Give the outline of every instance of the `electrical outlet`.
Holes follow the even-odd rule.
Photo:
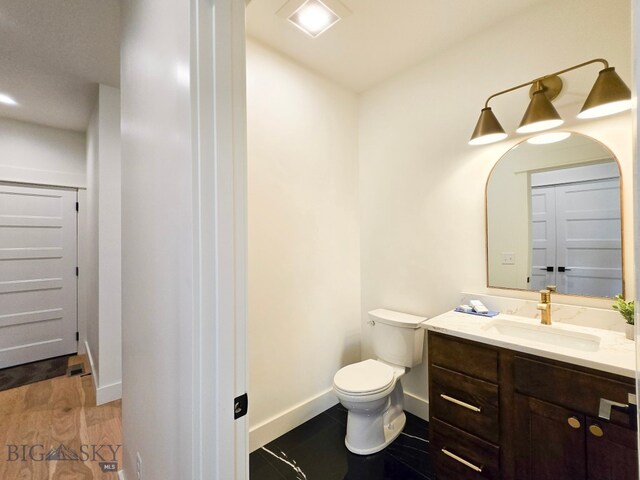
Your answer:
[[[515,263],[515,255],[514,253],[506,252],[507,253],[502,253],[502,264],[505,265],[514,265]]]
[[[136,455],[136,470],[137,480],[142,480],[142,461],[141,456],[139,452],[137,452]]]

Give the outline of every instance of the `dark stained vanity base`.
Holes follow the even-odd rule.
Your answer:
[[[622,404],[628,404],[628,393],[635,393],[635,383],[632,379],[432,332],[428,332],[429,355],[431,448],[438,480],[480,479],[524,480],[638,480],[636,432],[633,415],[617,410],[612,411],[610,422],[598,417],[601,397]]]

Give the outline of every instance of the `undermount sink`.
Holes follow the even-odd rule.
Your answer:
[[[571,330],[567,328],[559,328],[552,325],[533,324],[515,320],[501,319],[494,319],[482,328],[491,332],[510,337],[582,351],[595,351],[599,350],[601,338],[596,335]]]

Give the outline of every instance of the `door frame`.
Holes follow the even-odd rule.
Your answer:
[[[192,378],[194,388],[193,445],[192,459],[194,479],[228,479],[243,480],[248,477],[248,433],[246,417],[238,421],[233,421],[233,397],[246,388],[247,361],[246,306],[247,301],[246,280],[247,237],[246,218],[246,164],[245,51],[245,0],[192,0],[193,10],[191,85],[194,105],[194,145],[198,159],[195,163],[194,181],[198,187],[194,203],[200,223],[196,226],[194,264],[200,283],[195,295],[196,323],[193,333],[193,349],[191,353],[194,363]],[[640,196],[638,192],[640,177],[637,140],[640,128],[637,105],[634,105],[635,133],[634,218],[634,249],[640,252]],[[640,90],[640,0],[633,1],[634,99]],[[636,348],[637,362],[636,382],[639,390],[640,349]],[[640,272],[640,255],[636,255],[635,270]],[[640,298],[640,282],[636,281],[636,298]],[[636,319],[640,322],[640,312],[636,311]],[[216,249],[203,248],[213,244]]]
[[[194,208],[197,213],[194,237],[194,299],[195,319],[192,358],[193,363],[192,384],[194,389],[192,443],[194,447],[192,457],[194,479],[228,479],[243,480],[249,478],[248,431],[247,415],[234,421],[234,399],[247,392],[247,236],[246,103],[245,0],[192,0],[192,57],[190,74],[192,98],[193,143],[196,160],[194,164]]]
[[[634,248],[635,299],[640,298],[640,288],[638,271],[640,272],[640,231],[640,195],[638,191],[640,187],[640,165],[638,157],[639,152],[638,143],[638,138],[640,135],[640,117],[637,103],[640,90],[640,0],[633,0],[632,11],[632,53],[633,63],[632,68],[634,77],[632,87],[633,102],[634,138],[633,152],[634,164],[633,187],[634,197],[633,201],[634,209],[634,213],[633,217],[634,221]],[[640,393],[640,348],[638,348],[638,341],[640,341],[638,322],[640,322],[640,311],[636,308],[635,313],[636,371],[636,391]],[[640,408],[638,411],[638,421],[640,426]],[[640,445],[640,428],[638,431],[638,441]],[[640,472],[640,461],[639,463],[639,474]]]
[[[6,180],[0,177],[0,184],[40,188],[45,188],[71,190],[76,191],[76,200],[78,207],[76,214],[76,261],[79,271],[86,271],[86,265],[84,254],[87,249],[85,228],[86,224],[86,197],[87,189],[85,185],[71,183],[67,184],[37,183],[26,181],[10,180]],[[76,326],[79,338],[77,342],[77,355],[86,354],[87,327],[86,308],[84,304],[87,293],[85,290],[86,284],[82,282],[79,275],[76,278],[76,290],[77,300],[76,304],[77,312],[76,316],[77,326]]]

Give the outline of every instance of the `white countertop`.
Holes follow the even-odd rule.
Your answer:
[[[540,320],[504,314],[489,318],[451,311],[428,320],[420,325],[428,330],[533,355],[620,375],[635,379],[635,367],[636,361],[635,342],[627,339],[624,333],[596,328],[585,327],[558,322],[551,325],[555,329],[597,336],[600,340],[599,347],[593,351],[587,351],[550,344],[499,333],[495,328],[489,328],[493,320],[510,320],[532,326],[540,326]]]

